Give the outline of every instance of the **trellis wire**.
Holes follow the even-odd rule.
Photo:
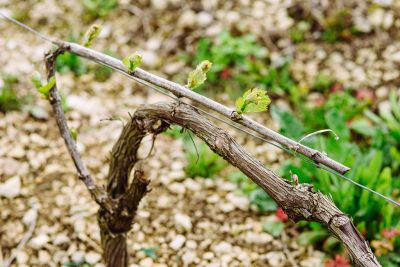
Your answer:
[[[317,168],[321,169],[328,172],[353,184],[376,195],[381,198],[395,205],[400,207],[400,203],[378,192],[371,189],[366,186],[359,183],[330,168],[320,164],[316,163],[310,159],[303,156],[301,156],[297,153],[275,142],[266,139],[248,130],[242,128],[234,123],[221,118],[213,114],[191,104],[185,102],[181,99],[164,91],[159,87],[138,78],[130,75],[114,67],[103,62],[99,62],[99,63],[112,69],[129,78],[134,80],[139,83],[160,93],[173,99],[181,102],[189,106],[198,110],[204,114],[210,117],[223,123],[262,141],[270,144],[312,165]],[[29,31],[35,35],[48,42],[53,43],[51,39],[41,33],[26,25],[0,12],[0,15],[21,27]]]

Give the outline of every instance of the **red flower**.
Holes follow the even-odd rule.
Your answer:
[[[284,212],[282,208],[277,208],[276,211],[275,216],[276,214],[276,216],[280,221],[285,222],[288,220],[288,215]]]
[[[339,83],[334,83],[331,87],[331,92],[336,92],[343,91],[343,85]]]
[[[367,88],[364,88],[357,90],[356,97],[359,100],[365,100],[363,99],[371,100],[371,102],[374,98],[374,94],[372,90]]]
[[[329,259],[325,260],[324,265],[326,267],[350,267],[350,265],[349,260],[345,258],[340,255],[336,255],[334,259]]]
[[[386,238],[386,239],[390,239],[397,236],[400,236],[400,230],[396,229],[397,228],[394,228],[390,229],[384,229],[382,232],[382,236]]]
[[[221,79],[225,79],[225,80],[230,78],[231,72],[229,68],[225,68],[225,69],[221,71],[220,75]]]
[[[325,102],[325,99],[323,95],[319,95],[315,100],[315,106],[318,107],[322,106]]]

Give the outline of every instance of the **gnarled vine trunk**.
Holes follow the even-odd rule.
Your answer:
[[[301,184],[293,186],[275,174],[242,148],[231,136],[205,118],[195,109],[185,104],[178,102],[162,103],[143,106],[138,109],[124,128],[120,137],[113,149],[109,174],[107,190],[111,197],[117,200],[129,196],[135,200],[131,202],[119,201],[121,207],[129,206],[134,207],[126,213],[121,212],[111,215],[100,208],[99,218],[104,256],[107,266],[118,267],[124,267],[128,265],[125,234],[129,231],[137,205],[145,193],[148,181],[144,180],[141,172],[136,172],[133,181],[129,187],[128,182],[129,174],[137,160],[137,152],[143,137],[147,134],[158,134],[167,128],[169,124],[176,124],[190,130],[196,135],[207,143],[210,148],[244,173],[273,198],[285,211],[291,219],[295,221],[304,220],[321,222],[345,245],[355,266],[380,266],[367,243],[355,227],[350,218],[341,212],[330,199],[319,192],[312,192],[310,186]],[[132,188],[136,188],[141,184],[145,184],[142,189],[132,192]],[[139,176],[146,182],[133,185],[136,181],[140,181]]]

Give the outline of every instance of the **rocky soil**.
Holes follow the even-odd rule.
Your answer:
[[[381,100],[380,108],[385,108],[388,91],[398,89],[400,56],[400,43],[397,30],[400,26],[400,1],[333,1],[337,5],[349,5],[359,28],[366,34],[349,41],[329,45],[318,40],[296,45],[289,40],[287,32],[294,22],[288,13],[299,5],[296,1],[286,0],[252,1],[248,0],[232,1],[206,0],[201,1],[147,0],[135,1],[121,0],[118,7],[105,18],[97,20],[105,29],[92,48],[124,56],[136,48],[143,56],[143,68],[171,79],[189,71],[190,67],[179,57],[182,52],[193,52],[196,41],[201,36],[215,36],[224,30],[255,34],[268,49],[273,64],[289,55],[293,57],[292,73],[304,88],[311,85],[318,73],[326,73],[347,86],[372,90],[374,95]],[[77,266],[84,261],[90,266],[102,267],[99,231],[96,221],[97,207],[75,174],[74,168],[58,132],[47,101],[36,93],[29,81],[29,74],[34,70],[43,70],[43,55],[51,45],[0,18],[0,73],[18,76],[16,87],[21,95],[34,95],[37,112],[33,117],[27,110],[0,113],[0,262],[5,261],[16,251],[16,259],[10,266]],[[184,169],[186,160],[181,141],[162,134],[156,141],[154,155],[142,164],[146,174],[151,180],[151,191],[143,200],[128,239],[132,266],[305,266],[322,266],[324,254],[311,246],[301,247],[295,242],[298,232],[295,225],[288,224],[283,234],[277,238],[262,231],[262,222],[276,219],[276,215],[258,214],[245,197],[237,193],[237,185],[229,182],[224,172],[216,179],[187,178]],[[122,128],[122,124],[139,105],[168,99],[115,73],[105,82],[96,81],[93,72],[78,77],[69,72],[58,76],[58,82],[67,99],[70,110],[67,114],[69,124],[79,130],[78,145],[86,164],[96,180],[103,182],[108,170],[108,154]],[[86,31],[88,25],[80,1],[14,1],[0,0],[0,12],[24,14],[24,22],[44,33],[59,38],[67,39],[71,33],[78,35]],[[285,159],[282,152],[230,130],[255,155],[274,169]],[[310,9],[318,19],[331,9],[332,2],[322,1],[310,1]],[[142,154],[146,155],[151,141],[145,139]],[[16,249],[23,237],[30,238],[22,248]],[[267,122],[272,127],[276,127],[271,121]],[[118,117],[122,120],[107,120]]]

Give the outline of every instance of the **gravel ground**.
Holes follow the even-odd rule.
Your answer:
[[[211,0],[182,2],[175,0],[132,1],[122,0],[118,8],[102,21],[104,31],[93,48],[117,55],[128,54],[134,46],[143,54],[143,67],[167,78],[190,70],[179,57],[182,51],[192,52],[196,40],[202,36],[215,36],[224,29],[245,33],[250,31],[260,38],[269,50],[271,61],[276,62],[289,55],[293,56],[292,73],[304,88],[310,87],[318,73],[326,73],[347,86],[371,90],[378,99],[384,100],[389,91],[398,89],[400,56],[400,41],[396,40],[400,23],[400,1],[334,1],[336,5],[348,5],[365,34],[350,41],[333,44],[322,43],[312,36],[308,42],[296,45],[290,42],[286,32],[294,22],[288,15],[291,9],[301,6],[298,2],[286,0],[254,1],[225,1]],[[7,259],[23,237],[35,226],[28,242],[17,254],[16,261],[10,266],[59,266],[66,263],[86,261],[90,266],[102,267],[99,231],[96,221],[97,208],[75,174],[73,166],[57,130],[47,102],[34,92],[27,78],[34,69],[43,70],[43,54],[51,47],[30,34],[0,19],[0,72],[19,76],[19,81],[16,87],[21,95],[32,93],[41,116],[34,118],[27,111],[0,113],[0,193],[0,258]],[[156,141],[156,153],[143,164],[147,176],[151,178],[151,191],[142,202],[128,240],[132,266],[321,266],[325,255],[311,246],[299,247],[296,242],[298,232],[295,225],[288,224],[281,237],[276,238],[262,231],[262,222],[276,219],[275,215],[258,214],[245,197],[236,193],[237,185],[229,182],[225,175],[215,179],[187,179],[184,171],[185,159],[181,141],[162,135]],[[97,82],[92,72],[78,77],[68,73],[58,76],[58,81],[67,97],[70,110],[67,115],[69,124],[79,130],[78,146],[89,169],[97,181],[104,181],[107,171],[108,153],[123,127],[120,121],[103,119],[119,117],[123,121],[141,104],[161,101],[167,99],[113,73],[106,82]],[[46,34],[66,39],[71,32],[77,34],[85,31],[88,24],[79,19],[83,11],[79,1],[12,1],[0,0],[0,11],[27,13],[25,22]],[[282,153],[265,144],[260,144],[230,130],[261,161],[275,169],[284,158]],[[330,10],[329,1],[310,1],[310,11],[319,10],[321,14],[313,14],[317,19]],[[149,249],[158,255],[154,259],[146,253]],[[266,117],[258,119],[276,128]],[[145,155],[150,142],[145,142],[143,151]],[[384,108],[386,102],[382,100],[380,108]]]

